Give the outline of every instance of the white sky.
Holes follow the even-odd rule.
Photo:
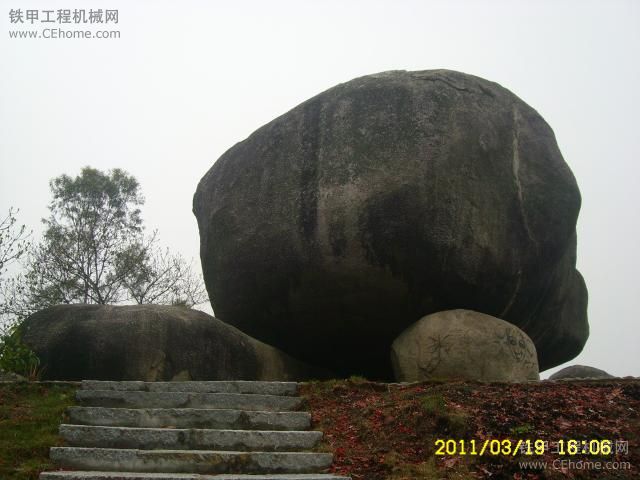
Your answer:
[[[323,90],[358,76],[393,69],[419,70],[441,68],[454,69],[496,81],[534,107],[554,129],[562,153],[575,174],[584,199],[578,225],[578,266],[588,283],[591,336],[582,354],[571,362],[595,366],[615,374],[640,376],[638,313],[640,309],[640,289],[638,285],[640,233],[638,190],[640,142],[638,117],[640,110],[640,1],[570,1],[360,1],[144,1],[0,0],[0,215],[13,206],[21,209],[19,220],[40,232],[39,219],[47,215],[50,179],[63,173],[76,175],[85,164],[101,169],[122,168],[138,178],[147,201],[143,211],[148,229],[158,228],[162,242],[188,257],[198,258],[199,236],[190,203],[198,181],[224,151],[268,121]],[[31,30],[8,23],[10,9],[119,9],[118,39],[9,39],[9,30]],[[92,24],[90,31],[106,29]],[[37,30],[50,25],[35,24]]]

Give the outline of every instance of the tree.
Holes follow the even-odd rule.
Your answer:
[[[25,226],[16,229],[15,211],[11,208],[7,217],[0,222],[0,354],[0,367],[33,377],[38,375],[38,359],[21,341],[21,321],[34,312],[58,303],[92,303],[101,304],[127,302],[172,304],[190,307],[208,300],[201,280],[182,256],[157,247],[156,232],[145,238],[139,206],[144,203],[137,180],[122,170],[116,169],[106,173],[86,166],[75,179],[63,174],[49,182],[53,197],[49,206],[50,216],[43,220],[45,231],[42,241],[30,249]],[[26,270],[3,283],[2,278],[6,265],[26,256]]]
[[[20,259],[28,250],[30,244],[28,240],[30,232],[27,232],[25,225],[17,227],[16,223],[17,221],[16,216],[19,211],[11,207],[8,213],[0,222],[0,282],[6,273],[6,268],[12,263]]]
[[[122,170],[116,169],[106,173],[86,166],[75,179],[63,174],[50,182],[53,198],[49,206],[50,216],[42,221],[46,228],[41,242],[31,249],[26,258],[24,272],[6,282],[0,290],[3,301],[2,313],[5,318],[21,319],[36,311],[58,303],[82,303],[111,304],[127,302],[183,305],[190,307],[209,301],[201,277],[196,275],[191,265],[181,256],[159,248],[156,232],[146,237],[139,207],[144,203],[137,180]]]
[[[2,334],[6,324],[12,324],[17,309],[15,303],[19,293],[19,285],[15,278],[6,279],[7,267],[13,263],[19,261],[28,253],[31,245],[29,239],[31,232],[27,232],[27,229],[25,225],[18,226],[16,217],[19,210],[10,207],[8,214],[0,221],[0,335]]]
[[[154,245],[146,251],[145,258],[139,268],[126,278],[125,284],[132,300],[139,304],[150,303],[179,305],[191,307],[208,301],[208,297],[202,283],[193,270],[191,263],[187,263],[181,255],[171,253],[168,248],[164,250]]]
[[[123,300],[125,278],[132,274],[145,257],[145,243],[139,206],[144,202],[136,179],[120,169],[115,169],[107,173],[85,166],[78,177],[72,178],[66,175],[55,178],[49,183],[54,198],[49,205],[50,217],[43,220],[45,228],[43,241],[34,249],[26,275],[32,302],[39,305],[61,303],[95,303],[99,304],[116,303]]]

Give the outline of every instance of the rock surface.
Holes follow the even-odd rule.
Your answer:
[[[535,110],[500,85],[474,76],[445,70],[413,72],[393,71],[358,78],[323,92],[267,124],[223,154],[200,181],[192,203],[200,230],[200,250],[205,282],[217,316],[245,332],[311,363],[320,362],[342,374],[364,374],[372,378],[391,379],[388,353],[392,341],[410,325],[427,314],[461,307],[497,316],[523,329],[536,344],[541,369],[551,368],[578,355],[588,336],[586,286],[575,266],[576,251],[575,227],[581,201],[576,181],[558,149],[552,129]]]
[[[324,377],[326,372],[319,372],[276,349],[252,338],[201,311],[180,307],[151,305],[137,306],[75,305],[58,305],[33,314],[23,322],[23,341],[40,357],[44,380],[140,380],[151,381],[174,380],[287,380]]]
[[[391,359],[396,380],[402,382],[411,382],[437,379],[442,380],[473,380],[495,382],[517,382],[539,380],[536,350],[532,341],[522,330],[503,320],[480,313],[467,310],[451,310],[426,316],[408,328],[393,342],[391,350]]]
[[[593,367],[580,365],[573,365],[557,371],[548,378],[552,380],[582,378],[590,378],[599,379],[616,378],[605,371]]]

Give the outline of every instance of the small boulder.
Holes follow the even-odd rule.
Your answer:
[[[24,377],[15,373],[6,371],[0,369],[0,382],[19,382],[26,381],[28,380]]]
[[[572,379],[599,379],[616,378],[605,371],[593,367],[581,365],[573,365],[560,370],[549,377],[549,380]]]
[[[42,378],[46,380],[140,380],[149,381],[212,380],[297,380],[323,377],[327,374],[296,360],[277,349],[252,338],[236,329],[203,312],[182,307],[151,305],[123,306],[95,305],[57,305],[38,312],[27,318],[23,324],[23,340],[40,358],[43,369]]]
[[[422,381],[431,379],[452,380],[472,380],[498,382],[515,382],[539,380],[539,374],[536,349],[532,341],[522,330],[507,322],[491,316],[470,310],[452,310],[435,313],[424,317],[409,327],[393,342],[391,350],[391,360],[396,380],[403,382]]]

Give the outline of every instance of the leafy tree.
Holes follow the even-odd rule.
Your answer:
[[[158,248],[155,231],[151,236],[145,236],[139,207],[144,203],[137,180],[122,170],[116,169],[106,173],[86,166],[78,177],[60,176],[50,182],[53,198],[49,206],[50,216],[43,220],[46,227],[43,240],[31,253],[25,275],[10,294],[14,298],[13,307],[16,314],[37,310],[56,303],[83,303],[110,304],[134,301],[140,303],[183,304],[190,307],[208,300],[200,279],[195,275],[190,265],[179,255],[173,255]]]
[[[45,226],[44,239],[34,250],[26,275],[35,304],[74,303],[95,303],[99,304],[116,303],[123,300],[124,279],[133,272],[145,257],[143,229],[139,206],[143,204],[137,180],[120,169],[115,169],[107,173],[85,166],[78,177],[72,178],[66,175],[55,178],[49,183],[54,198],[49,205],[50,217],[42,220]]]

